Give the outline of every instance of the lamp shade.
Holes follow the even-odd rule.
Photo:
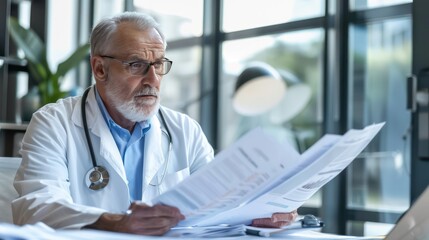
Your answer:
[[[260,62],[252,64],[248,67],[238,76],[235,88],[235,92],[233,98],[233,106],[237,113],[247,116],[253,116],[265,113],[269,111],[269,115],[271,122],[278,124],[286,122],[298,115],[306,106],[311,98],[311,90],[309,86],[303,83],[293,74],[285,70],[277,70],[265,63]]]
[[[296,77],[296,76],[289,72],[284,70],[278,70],[282,78],[286,83],[287,87],[286,92],[280,103],[275,106],[270,113],[270,121],[276,124],[281,124],[287,122],[292,119],[304,110],[304,109],[308,104],[311,98],[311,88]]]
[[[242,115],[251,116],[261,114],[271,109],[281,101],[286,91],[286,85],[277,71],[266,63],[254,63],[248,67],[238,76],[233,97],[233,106],[236,111]]]

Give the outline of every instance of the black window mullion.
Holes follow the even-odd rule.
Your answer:
[[[201,76],[201,87],[200,94],[201,98],[200,113],[200,123],[209,141],[212,145],[214,149],[217,149],[218,143],[218,122],[219,111],[218,107],[219,85],[220,80],[219,79],[221,48],[221,34],[220,30],[221,12],[221,1],[215,0],[204,0],[204,20],[202,42],[202,53]]]
[[[416,111],[412,113],[412,118],[411,157],[410,194],[411,203],[417,200],[422,193],[428,187],[429,181],[429,163],[427,155],[427,151],[429,142],[429,138],[427,132],[429,109],[422,104],[418,104]],[[427,53],[427,43],[429,36],[428,26],[429,16],[426,11],[429,9],[429,1],[425,0],[414,0],[413,3],[412,23],[413,27],[412,44],[413,48],[412,53],[412,72],[417,78],[417,83],[416,90],[424,92],[429,90],[429,79],[426,70],[429,66],[429,56]],[[410,96],[416,101],[415,96]]]
[[[348,220],[358,221],[365,222],[379,222],[391,224],[395,224],[400,217],[401,217],[402,213],[398,213],[385,211],[377,211],[363,210],[351,209],[347,209],[346,212],[346,216]]]
[[[333,36],[334,48],[332,52],[334,54],[332,63],[335,67],[332,74],[330,88],[336,85],[336,89],[327,89],[326,93],[332,96],[337,96],[340,100],[338,104],[338,121],[334,122],[325,122],[325,128],[331,133],[336,133],[343,134],[347,129],[347,120],[348,102],[347,104],[348,95],[347,91],[348,87],[348,51],[349,45],[348,41],[349,19],[349,1],[339,0],[335,0],[335,14],[333,19]],[[340,234],[346,234],[346,214],[345,212],[347,204],[346,193],[346,171],[344,171],[335,178],[325,185],[322,191],[322,202],[321,215],[329,224],[322,230],[325,232]],[[325,110],[325,114],[334,114],[337,110],[329,108]],[[330,94],[333,90],[338,91],[338,94]],[[331,18],[326,19],[330,22]],[[325,99],[325,101],[330,101],[331,100]]]
[[[227,33],[225,33],[225,40],[235,40],[239,39],[259,36],[284,33],[301,30],[316,28],[324,28],[325,17],[317,17],[313,18],[304,20],[290,22],[279,24],[261,27],[243,30]]]
[[[409,4],[404,4],[384,7],[369,9],[350,12],[350,23],[359,24],[367,23],[375,21],[380,21],[385,19],[401,17],[402,16],[410,16],[412,13],[412,3],[407,3]]]

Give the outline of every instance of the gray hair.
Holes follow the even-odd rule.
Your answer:
[[[120,14],[110,18],[106,18],[100,21],[93,29],[90,38],[91,51],[91,55],[102,54],[103,51],[107,46],[112,36],[115,32],[119,24],[123,22],[130,22],[135,23],[137,27],[143,31],[147,29],[154,28],[160,35],[162,39],[164,44],[165,49],[167,45],[164,35],[160,29],[159,24],[155,21],[153,17],[143,13],[133,12],[124,12]]]

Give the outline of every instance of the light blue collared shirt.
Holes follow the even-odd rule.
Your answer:
[[[144,154],[145,133],[150,130],[150,121],[144,121],[136,123],[133,132],[131,133],[114,122],[103,103],[96,88],[95,89],[95,94],[98,105],[114,139],[121,155],[125,169],[128,182],[129,191],[131,200],[133,201],[142,199],[142,185]]]

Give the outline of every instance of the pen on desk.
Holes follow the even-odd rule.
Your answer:
[[[249,235],[257,236],[266,237],[270,237],[270,234],[268,232],[260,231],[261,230],[246,229],[246,234]]]

